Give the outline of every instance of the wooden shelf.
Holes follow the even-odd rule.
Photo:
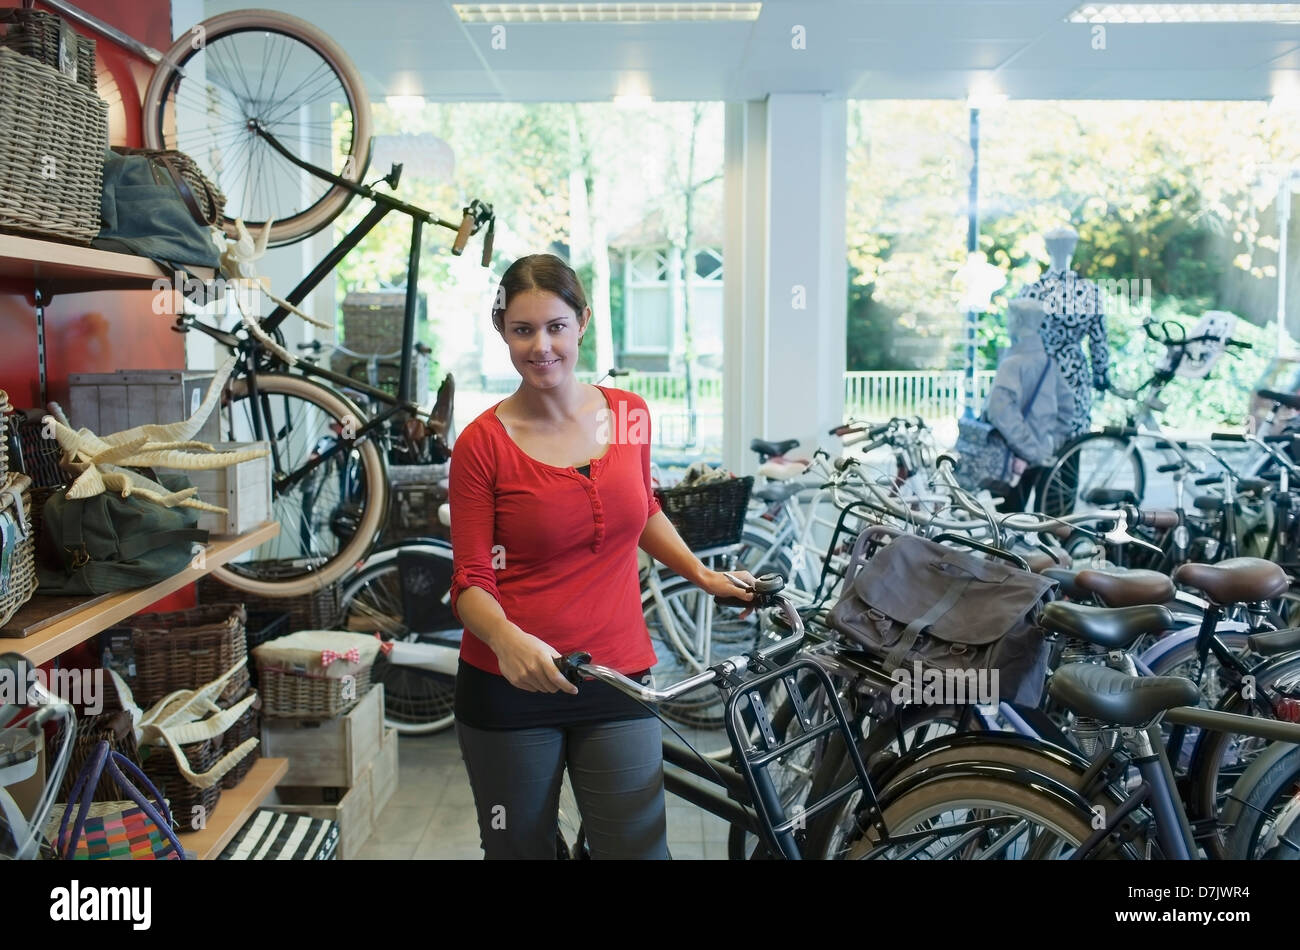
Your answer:
[[[148,258],[100,250],[88,247],[0,233],[0,277],[37,282],[48,292],[54,294],[116,289],[151,289],[157,279],[172,277]],[[196,278],[211,279],[214,273],[211,268],[189,267]]]
[[[22,638],[12,646],[34,664],[46,663],[68,649],[142,610],[168,595],[194,582],[214,569],[274,538],[281,528],[277,522],[268,522],[242,535],[215,538],[207,545],[204,569],[189,567],[180,573],[149,587],[117,592],[92,598],[42,596],[39,592],[17,612],[8,624],[0,630],[0,638]],[[0,651],[9,647],[0,639]]]
[[[263,758],[256,761],[240,784],[233,789],[224,790],[213,813],[202,830],[178,835],[183,847],[201,860],[216,859],[287,773],[289,760],[285,758]],[[187,820],[185,816],[178,816],[179,822]]]

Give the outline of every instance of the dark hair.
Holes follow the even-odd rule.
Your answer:
[[[563,261],[553,254],[535,254],[518,258],[504,273],[497,291],[492,312],[492,323],[499,332],[503,330],[504,313],[513,299],[520,293],[537,290],[555,294],[571,307],[580,321],[588,303],[582,284],[574,271]]]

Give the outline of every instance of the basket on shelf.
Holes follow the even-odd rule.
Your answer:
[[[3,555],[0,559],[0,626],[4,625],[34,594],[37,588],[37,578],[35,562],[35,533],[32,526],[30,478],[20,473],[8,473],[0,483],[0,549]]]
[[[220,752],[223,755],[232,751],[249,739],[260,737],[260,702],[255,701],[222,736]],[[225,789],[233,789],[241,783],[260,756],[260,744],[246,755],[223,779],[221,785]]]
[[[8,29],[0,39],[0,45],[32,58],[56,70],[60,68],[61,47],[66,52],[75,49],[76,83],[92,92],[96,92],[96,42],[91,38],[79,35],[66,22],[56,15],[29,9],[0,9],[0,24],[8,24]]]
[[[69,80],[57,70],[10,49],[0,47],[0,183],[0,228],[88,244],[100,232],[103,165],[108,143],[108,105],[93,92]]]
[[[14,431],[19,453],[15,461],[20,465],[22,471],[32,478],[34,489],[54,488],[66,485],[67,479],[61,465],[61,450],[52,433],[47,437],[41,413],[34,411],[16,413],[10,423]]]
[[[242,605],[227,603],[203,606],[169,613],[140,614],[132,619],[132,644],[136,673],[132,688],[138,703],[147,708],[177,689],[193,689],[218,678],[247,655],[245,635],[246,614]],[[247,693],[250,675],[242,668],[228,682],[217,700],[229,705]]]
[[[222,793],[222,782],[217,782],[205,790],[190,784],[183,774],[170,748],[160,745],[149,745],[140,750],[142,770],[168,802],[174,821],[180,829],[188,831],[195,826],[196,819],[206,822],[212,815]],[[193,772],[200,773],[208,772],[222,756],[222,741],[218,738],[180,746]]]
[[[310,629],[328,629],[336,623],[340,612],[341,588],[336,581],[310,593],[288,597],[269,597],[236,590],[212,575],[208,575],[198,581],[198,598],[200,603],[243,602],[247,610],[288,613],[288,632]],[[302,570],[290,560],[280,561],[264,561],[258,563],[259,577],[294,574]]]
[[[379,639],[364,634],[327,630],[298,631],[261,645],[253,651],[257,669],[263,716],[269,718],[333,718],[343,714],[360,700],[371,687],[371,670],[380,647]]]
[[[654,490],[664,512],[688,546],[694,550],[734,544],[740,541],[754,479],[752,475],[699,484]]]
[[[77,723],[74,744],[60,794],[60,800],[69,801],[74,784],[99,742],[107,741],[111,750],[122,754],[132,761],[138,763],[139,757],[134,725],[130,712],[120,709],[80,719]],[[92,796],[93,801],[120,801],[128,797],[118,784],[105,772]]]

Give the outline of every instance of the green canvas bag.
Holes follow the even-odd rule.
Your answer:
[[[38,544],[38,592],[47,595],[93,595],[147,586],[184,571],[193,556],[193,543],[207,543],[210,533],[196,528],[199,511],[186,507],[167,508],[136,495],[123,497],[111,491],[81,500],[68,500],[65,492],[51,496],[44,505],[41,535]],[[158,481],[171,492],[190,487],[189,479],[180,475],[160,475]]]

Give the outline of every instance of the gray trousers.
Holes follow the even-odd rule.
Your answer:
[[[457,735],[474,796],[482,844],[487,859],[556,859],[558,812],[563,773],[567,766],[592,859],[668,859],[663,777],[661,725],[655,717],[569,726],[511,730],[483,730],[456,723]]]

